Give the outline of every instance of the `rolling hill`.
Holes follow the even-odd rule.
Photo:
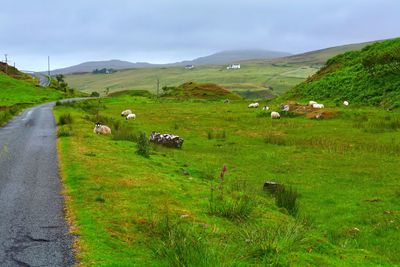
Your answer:
[[[214,83],[219,84],[228,89],[238,92],[240,95],[251,98],[270,98],[275,95],[279,95],[289,90],[306,79],[319,70],[332,55],[336,55],[351,50],[358,50],[370,43],[363,43],[336,47],[310,52],[304,54],[274,59],[250,60],[241,62],[242,66],[241,70],[226,70],[225,65],[196,65],[195,69],[190,70],[186,70],[181,66],[168,66],[152,68],[122,70],[112,74],[102,75],[94,75],[90,73],[74,75],[67,75],[66,80],[73,87],[88,93],[95,91],[102,92],[107,88],[112,92],[127,90],[147,90],[155,93],[157,85],[157,78],[160,82],[160,87],[165,86],[176,86],[190,81],[202,83]],[[181,62],[182,65],[190,64],[189,61]],[[196,59],[201,62],[202,59]]]
[[[400,106],[400,38],[396,38],[371,44],[358,51],[351,51],[336,56],[328,60],[326,65],[315,74],[286,94],[284,97],[288,98],[303,99],[309,99],[338,102],[345,100],[362,105],[380,105],[392,108]]]
[[[92,72],[94,69],[110,68],[119,70],[124,69],[138,69],[145,68],[168,67],[191,65],[204,65],[227,64],[245,60],[262,59],[269,59],[281,57],[290,55],[288,53],[256,49],[251,50],[239,50],[225,51],[202,57],[197,58],[193,60],[188,60],[180,62],[165,64],[154,64],[143,62],[138,62],[134,63],[126,61],[117,60],[99,61],[94,61],[86,62],[76,65],[64,68],[52,70],[52,75],[63,74],[68,74]]]
[[[257,49],[251,50],[238,50],[224,51],[207,56],[188,61],[184,61],[177,63],[171,65],[185,65],[189,64],[198,65],[214,65],[227,64],[234,63],[242,61],[258,59],[270,59],[284,57],[290,55],[289,53],[283,52],[265,50]]]
[[[109,68],[118,70],[122,69],[143,68],[148,68],[157,66],[157,65],[141,62],[134,63],[126,61],[117,60],[113,60],[103,61],[94,61],[86,62],[76,65],[64,68],[52,70],[51,73],[52,75],[63,74],[84,73],[91,72],[96,69]]]

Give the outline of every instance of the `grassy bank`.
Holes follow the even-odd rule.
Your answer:
[[[273,121],[260,110],[248,109],[246,102],[236,101],[226,104],[220,102],[159,100],[121,94],[111,98],[58,106],[54,111],[58,120],[62,116],[58,143],[68,208],[74,223],[73,231],[80,235],[77,241],[78,255],[83,266],[230,266],[265,265],[330,266],[392,266],[400,263],[397,251],[400,240],[399,203],[400,193],[398,188],[400,144],[398,114],[376,109],[337,109],[337,116],[328,120],[311,120],[304,117],[284,117],[280,120]],[[149,158],[137,154],[137,135],[144,131],[148,136],[151,131],[178,134],[185,139],[182,150],[151,145]],[[113,136],[99,136],[92,133],[98,108],[100,111],[100,120],[112,128]],[[279,197],[263,191],[263,184],[267,179],[285,184],[286,193],[280,193]],[[125,121],[119,113],[126,108],[132,109],[138,118],[134,121]],[[291,200],[295,195],[291,190],[298,193],[296,205]],[[220,171],[225,164],[228,170],[221,176]]]
[[[60,92],[53,89],[45,88],[35,85],[33,81],[20,80],[16,79],[4,74],[0,74],[0,126],[4,124],[11,119],[21,111],[25,108],[35,104],[46,102],[63,98],[64,94]]]

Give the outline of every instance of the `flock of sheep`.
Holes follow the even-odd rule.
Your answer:
[[[109,126],[103,125],[99,122],[97,122],[93,131],[96,134],[102,134],[104,135],[111,134],[111,130]],[[132,111],[128,109],[121,112],[121,116],[125,117],[127,121],[128,120],[132,119],[136,119],[136,114],[132,113]],[[325,108],[324,104],[318,103],[315,101],[309,101],[308,105],[315,109],[321,109]],[[271,115],[271,119],[280,119],[281,115],[277,112],[272,110]],[[248,108],[257,108],[259,107],[259,103],[255,102],[257,103],[252,103],[248,105]],[[289,111],[289,105],[285,105],[281,107],[282,111]],[[349,102],[344,100],[343,104],[345,107],[349,106]],[[264,111],[268,111],[270,109],[267,105],[262,108]],[[180,141],[179,137],[178,136],[174,136],[171,140],[173,139],[175,142],[175,139]],[[174,138],[177,137],[178,139]]]
[[[309,101],[308,105],[315,109],[321,109],[325,108],[324,104],[318,103],[315,101]],[[280,119],[280,115],[278,112],[274,111],[272,111],[271,114],[271,118],[274,119]],[[256,103],[250,103],[248,106],[248,108],[257,108],[259,107],[259,103],[255,102]],[[285,105],[281,107],[282,111],[284,111],[288,112],[290,107],[288,106],[290,105]],[[347,107],[348,105],[349,107],[349,103],[347,100],[343,102],[343,105]],[[270,109],[268,106],[264,106],[263,109],[264,111],[268,111]]]

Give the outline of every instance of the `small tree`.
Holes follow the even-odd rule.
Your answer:
[[[146,134],[145,132],[141,132],[139,135],[137,143],[137,151],[136,151],[138,154],[147,158],[150,156],[150,145],[149,141],[146,136]]]

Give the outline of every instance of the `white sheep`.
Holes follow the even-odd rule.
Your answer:
[[[272,113],[271,111],[271,118],[274,119],[280,119],[280,114],[277,112],[273,111]]]
[[[259,107],[259,103],[252,103],[248,105],[248,108],[258,108]]]
[[[108,126],[104,125],[103,125],[99,122],[97,122],[93,131],[96,134],[102,134],[106,135],[107,134],[111,134],[111,130]]]
[[[349,102],[348,101],[344,101],[343,104],[345,106],[349,106]]]
[[[316,109],[320,109],[324,108],[324,105],[322,104],[315,103],[317,104],[313,104],[312,107]]]
[[[315,101],[309,101],[309,104],[307,105],[312,106],[315,104],[319,104]]]
[[[268,106],[264,106],[262,109],[262,110],[267,111],[269,110],[269,107]]]
[[[136,115],[132,113],[133,114],[129,114],[126,116],[126,120],[132,119],[136,119]]]
[[[125,110],[121,112],[121,116],[125,117],[129,115],[130,114],[132,114],[132,111],[128,109],[126,110]]]

